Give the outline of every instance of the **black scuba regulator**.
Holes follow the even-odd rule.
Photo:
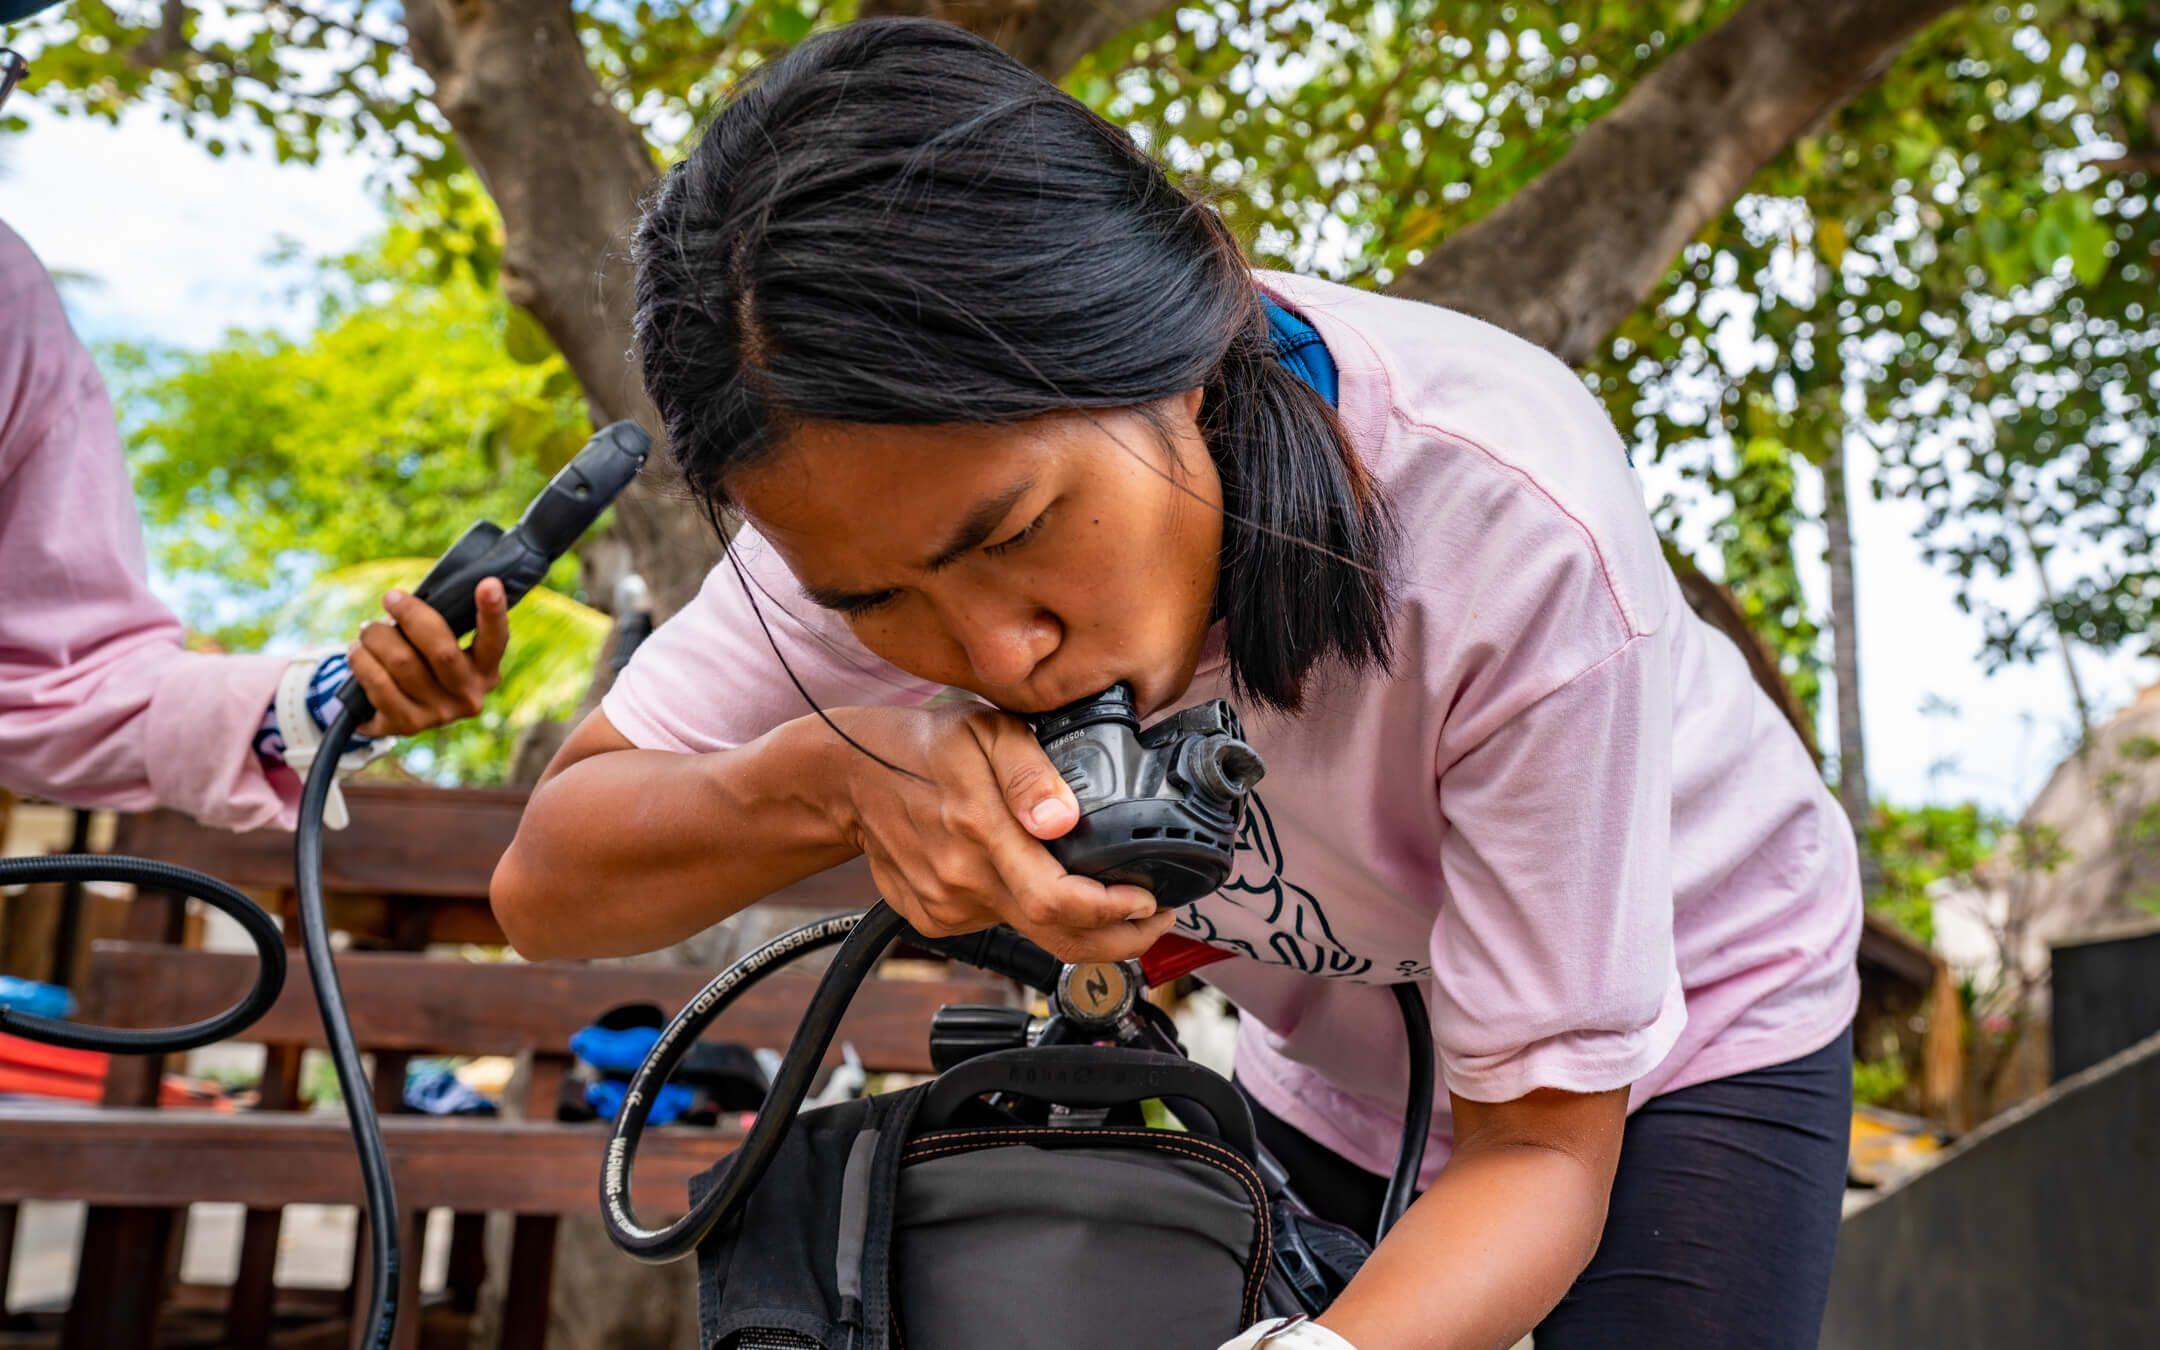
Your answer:
[[[1244,741],[1236,712],[1220,698],[1187,708],[1141,731],[1130,686],[1123,683],[1032,720],[1035,734],[1052,763],[1077,798],[1080,818],[1071,831],[1045,845],[1069,873],[1147,888],[1163,908],[1183,906],[1215,890],[1229,877],[1246,794],[1265,772],[1260,756]]]

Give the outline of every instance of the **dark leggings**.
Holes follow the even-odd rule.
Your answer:
[[[1627,1122],[1603,1237],[1593,1260],[1535,1332],[1536,1350],[1577,1350],[1584,1347],[1757,1347],[1814,1350],[1824,1309],[1841,1211],[1851,1107],[1851,1040],[1847,1031],[1819,1051],[1789,1062],[1667,1093],[1644,1104]],[[1382,1203],[1386,1180],[1350,1163],[1255,1104],[1259,1140],[1288,1169],[1293,1189],[1320,1215],[1369,1235]]]

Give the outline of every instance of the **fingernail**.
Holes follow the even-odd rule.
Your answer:
[[[391,589],[385,593],[384,600],[386,605],[394,605],[403,602],[407,597],[406,593],[397,589]]]
[[[1061,823],[1064,810],[1063,802],[1054,796],[1041,801],[1030,812],[1030,823],[1039,828],[1052,828]]]

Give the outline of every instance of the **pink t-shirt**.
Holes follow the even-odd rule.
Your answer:
[[[148,588],[142,533],[109,399],[91,357],[71,330],[50,277],[20,237],[0,223],[0,785],[80,805],[142,810],[165,806],[234,830],[293,820],[300,783],[288,769],[266,770],[252,742],[289,655],[230,656],[186,651],[182,625]]]
[[[1446,1093],[1499,1102],[1544,1086],[1588,1093],[1632,1085],[1631,1101],[1800,1056],[1824,1046],[1854,1015],[1861,904],[1853,837],[1795,734],[1753,682],[1738,650],[1691,612],[1661,551],[1621,444],[1603,409],[1573,373],[1541,349],[1452,311],[1273,273],[1263,285],[1316,327],[1340,371],[1340,415],[1355,449],[1390,494],[1403,532],[1393,673],[1327,679],[1297,720],[1241,708],[1265,765],[1231,883],[1187,911],[1182,930],[1242,956],[1205,972],[1243,1011],[1237,1070],[1261,1104],[1356,1163],[1382,1173],[1393,1163],[1406,1069],[1399,1012],[1383,985],[1415,979],[1426,991],[1442,1080],[1427,1177],[1444,1161],[1453,1135]],[[637,745],[693,752],[736,746],[804,712],[733,575],[723,564],[695,602],[643,646],[603,704],[612,723]],[[920,702],[940,692],[868,654],[837,617],[806,602],[772,551],[746,531],[739,550],[760,583],[774,637],[812,694],[827,704]],[[1218,636],[1183,703],[1228,695]]]

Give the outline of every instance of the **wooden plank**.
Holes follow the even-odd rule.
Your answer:
[[[0,1326],[5,1326],[7,1319],[6,1294],[10,1286],[20,1206],[10,1203],[0,1203]],[[4,838],[4,829],[8,800],[4,790],[0,790],[0,838]]]
[[[559,1222],[555,1216],[520,1215],[514,1219],[500,1342],[503,1350],[544,1350],[550,1318],[553,1267]]]
[[[129,1198],[123,1195],[105,1195],[87,1214],[75,1292],[64,1321],[60,1344],[63,1350],[148,1350],[154,1344],[159,1310],[168,1286],[165,1275],[168,1253],[176,1241],[176,1208],[116,1207],[112,1202]],[[8,1167],[14,1164],[11,1128]],[[163,1114],[152,1110],[139,1113],[150,1116]]]
[[[169,1206],[222,1200],[257,1207],[303,1203],[356,1204],[363,1198],[358,1165],[342,1114],[267,1113],[236,1117],[203,1112],[85,1107],[0,1113],[0,1203],[71,1198],[99,1205]],[[589,1213],[597,1207],[600,1166],[608,1131],[602,1126],[394,1116],[380,1122],[402,1207],[541,1214]],[[683,1210],[690,1179],[723,1158],[740,1140],[733,1129],[663,1128],[646,1134],[637,1161],[637,1203],[653,1217]]]
[[[490,947],[507,947],[508,942],[485,899],[473,897],[453,898],[376,895],[341,893],[328,896],[326,906],[329,929],[351,934],[361,947],[381,947],[382,935],[402,926],[406,914],[417,909],[427,943],[466,944]]]
[[[339,977],[360,1045],[379,1052],[514,1054],[530,1048],[559,1052],[574,1032],[611,1007],[652,1002],[668,1016],[699,993],[711,973],[684,967],[535,963],[487,963],[389,953],[340,955]],[[251,983],[256,967],[251,954],[183,951],[151,944],[99,943],[84,993],[85,1019],[118,1026],[170,1025],[202,1017],[234,1002]],[[871,979],[859,990],[834,1044],[852,1043],[868,1068],[881,1071],[929,1072],[928,1031],[935,1010],[946,1003],[1008,1003],[1011,985],[964,969],[942,980]],[[707,1038],[780,1049],[789,1043],[817,982],[811,975],[779,973],[752,987],[712,1028]],[[305,965],[295,960],[279,1000],[242,1039],[262,1043],[323,1045],[320,1023]]]
[[[451,1306],[460,1312],[470,1314],[476,1310],[486,1271],[485,1213],[458,1213],[453,1216],[447,1274],[447,1290]]]
[[[178,1244],[181,1210],[150,1208],[122,1195],[102,1206],[93,1201],[85,1220],[79,1251],[77,1287],[63,1326],[62,1350],[134,1350],[152,1345],[161,1304],[170,1290],[168,1274]],[[166,1057],[153,1055],[115,1055],[107,1071],[103,1100],[110,1107],[154,1111]],[[151,951],[172,951],[185,930],[186,908],[176,897],[145,888],[128,911],[128,933]]]
[[[226,1341],[231,1350],[267,1350],[274,1329],[277,1300],[275,1268],[282,1223],[282,1210],[271,1208],[245,1210],[239,1260],[227,1303]],[[291,1111],[301,1109],[299,1089],[302,1051],[298,1046],[268,1046],[258,1090],[259,1110]],[[283,935],[290,959],[298,959],[299,926],[288,922]],[[281,897],[281,907],[291,898]]]
[[[522,790],[446,789],[414,785],[355,782],[342,787],[353,822],[348,829],[327,833],[324,842],[325,891],[485,899],[494,866],[513,838],[528,793]],[[269,827],[237,834],[206,827],[172,811],[123,817],[113,851],[151,857],[212,874],[244,890],[271,889],[291,885],[294,841],[290,832]]]

